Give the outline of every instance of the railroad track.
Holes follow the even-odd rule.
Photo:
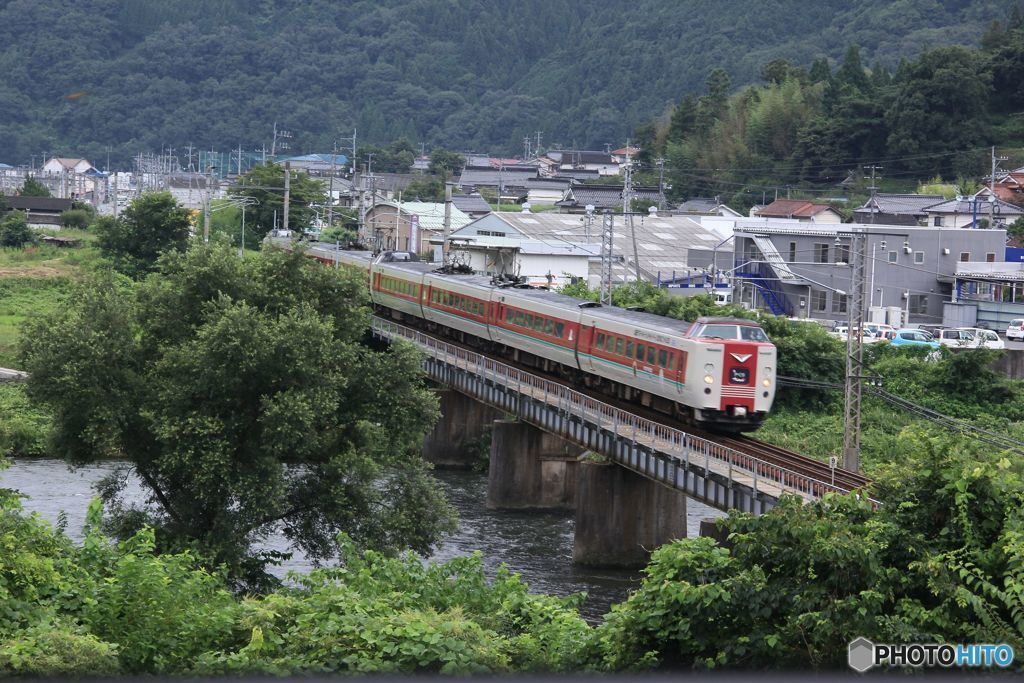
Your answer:
[[[560,384],[564,384],[579,392],[610,405],[633,413],[644,418],[756,457],[768,463],[785,468],[795,473],[849,490],[864,489],[870,487],[870,480],[860,474],[840,468],[832,469],[826,463],[774,445],[745,436],[726,436],[695,428],[689,424],[648,408],[612,397],[583,386],[576,386],[554,373],[547,373],[527,365],[489,354],[483,349],[449,338],[436,335],[416,326],[420,332],[437,340],[485,356],[494,360]]]

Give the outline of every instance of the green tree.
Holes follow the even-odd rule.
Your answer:
[[[231,194],[252,197],[260,203],[246,209],[246,233],[250,232],[257,241],[262,240],[275,226],[288,228],[301,234],[309,225],[314,217],[313,205],[322,205],[327,200],[325,183],[301,172],[294,172],[290,184],[290,201],[288,226],[284,226],[283,214],[284,192],[284,166],[268,162],[267,164],[256,166],[239,178],[237,183],[231,188]]]
[[[191,228],[191,212],[179,204],[169,192],[153,192],[143,194],[131,203],[116,220],[105,216],[96,222],[97,244],[103,255],[111,259],[118,270],[132,277],[140,277],[153,269],[160,255],[169,251],[183,251],[187,245]]]
[[[20,248],[35,241],[36,236],[28,224],[26,214],[20,211],[9,211],[0,221],[0,246]]]
[[[149,502],[129,502],[123,498],[124,473],[109,477],[100,491],[111,513],[111,529],[124,539],[152,524],[162,548],[194,547],[214,563],[226,563],[235,582],[258,588],[268,580],[264,567],[279,555],[256,552],[253,547],[279,525],[288,539],[313,560],[336,556],[338,532],[348,532],[358,543],[390,552],[406,546],[424,552],[450,524],[450,512],[415,447],[436,418],[437,402],[424,385],[419,356],[400,343],[384,354],[362,345],[370,318],[364,280],[320,265],[302,256],[271,249],[254,258],[239,259],[231,246],[195,245],[186,253],[166,252],[156,273],[134,286],[104,276],[85,284],[69,305],[28,325],[22,336],[23,367],[30,373],[29,396],[51,407],[54,414],[53,452],[77,464],[113,456],[128,459],[149,495]]]
[[[51,194],[49,190],[44,184],[32,177],[27,177],[19,193],[21,196],[34,197],[51,197]]]
[[[439,202],[444,200],[445,195],[444,184],[441,178],[431,175],[424,175],[413,179],[402,192],[403,199],[410,201]]]
[[[437,148],[431,152],[428,170],[430,174],[446,179],[455,175],[465,166],[465,158],[456,152],[441,148]]]
[[[1024,217],[1020,217],[1007,226],[1007,233],[1009,238],[1019,241],[1024,240]]]

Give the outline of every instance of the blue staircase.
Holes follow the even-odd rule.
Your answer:
[[[736,276],[742,278],[753,285],[762,298],[769,311],[775,315],[793,316],[793,306],[778,284],[776,276],[773,270],[768,264],[762,263],[748,264],[745,272],[737,271]]]

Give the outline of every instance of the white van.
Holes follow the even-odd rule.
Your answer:
[[[997,333],[991,330],[980,328],[962,328],[973,334],[974,338],[973,348],[1005,349],[1005,343],[999,337]]]

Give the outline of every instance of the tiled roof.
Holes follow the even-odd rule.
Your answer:
[[[557,204],[564,206],[580,206],[592,205],[598,210],[615,208],[622,205],[622,187],[615,185],[574,185],[566,191],[566,195]],[[658,202],[664,199],[657,187],[634,187],[634,196],[635,200],[646,200]]]
[[[492,209],[486,200],[478,194],[470,194],[468,195],[453,195],[452,200],[455,207],[469,214],[490,212]]]
[[[954,199],[934,204],[926,207],[927,213],[952,214],[972,214],[975,210],[975,202],[972,198],[960,197]],[[1024,210],[1017,206],[1008,202],[996,199],[997,216],[1017,216],[1024,215]],[[980,217],[984,217],[989,211],[989,202],[987,198],[978,198],[976,209]]]
[[[832,208],[824,204],[816,204],[812,202],[804,200],[800,200],[778,199],[757,211],[758,215],[764,217],[787,218],[809,218]]]
[[[877,194],[874,201],[875,213],[880,213],[894,215],[907,215],[922,216],[926,214],[925,208],[943,201],[943,197],[939,195],[901,194]],[[862,207],[857,208],[854,212],[858,214],[871,214],[872,201],[868,200]]]

